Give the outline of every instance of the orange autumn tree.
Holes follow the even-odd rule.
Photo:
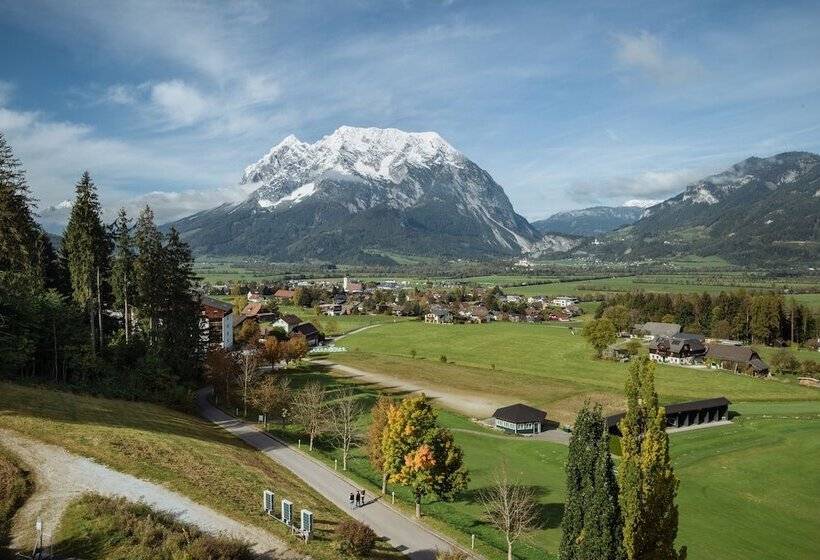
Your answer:
[[[415,497],[416,517],[420,516],[421,501],[428,494],[435,494],[439,499],[448,500],[467,485],[469,477],[463,463],[463,452],[455,443],[451,432],[439,426],[436,413],[423,393],[419,396],[405,398],[399,406],[389,408],[387,423],[383,433],[382,448],[384,469],[389,481],[409,487]]]

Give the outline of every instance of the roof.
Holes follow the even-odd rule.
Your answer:
[[[221,310],[226,312],[232,312],[233,308],[233,305],[227,302],[213,298],[209,296],[203,295],[200,299],[201,305]]]
[[[500,408],[494,412],[492,417],[501,420],[513,423],[543,422],[548,413],[521,403],[516,404]]]
[[[725,360],[744,363],[749,363],[752,359],[759,358],[757,354],[751,347],[745,346],[736,346],[720,344],[713,344],[708,347],[706,357],[721,360]]]
[[[250,302],[242,309],[241,314],[248,316],[253,316],[258,315],[261,310],[262,305],[261,302]]]
[[[278,289],[274,294],[274,297],[279,298],[292,298],[295,294],[295,292],[291,290],[282,289]]]
[[[682,352],[685,346],[689,346],[689,353],[696,354],[701,354],[707,350],[703,343],[704,339],[700,334],[679,333],[671,337],[661,336],[655,338],[649,345],[650,350],[667,351],[678,354]]]
[[[664,406],[666,414],[674,414],[686,412],[698,411],[723,406],[727,406],[732,403],[725,396],[671,404]],[[606,418],[607,427],[611,428],[618,425],[621,419],[623,419],[626,413],[623,412],[611,415]]]
[[[301,334],[307,337],[320,334],[318,330],[312,323],[306,322],[308,323],[303,323],[297,326],[293,329],[293,332]]]
[[[654,336],[664,336],[671,337],[681,332],[681,325],[673,323],[653,322],[647,322],[642,324],[636,324],[634,328],[638,331],[646,332]]]
[[[302,322],[300,318],[294,315],[290,314],[286,314],[279,318],[286,322],[290,326],[294,326],[298,325]]]

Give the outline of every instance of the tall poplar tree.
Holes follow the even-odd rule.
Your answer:
[[[600,405],[591,407],[586,402],[577,415],[570,442],[566,466],[567,482],[567,495],[562,523],[562,539],[560,547],[560,557],[564,560],[620,560],[623,556],[620,511],[618,503],[618,490],[608,444],[609,438]]]
[[[95,314],[97,319],[97,327],[101,327],[101,296],[100,289],[108,258],[108,242],[105,229],[101,220],[101,211],[96,188],[87,170],[76,185],[76,195],[63,240],[70,278],[73,300],[88,312],[91,337],[91,348],[94,352],[96,342],[95,329]],[[103,332],[99,332],[101,342]]]
[[[683,560],[686,555],[685,546],[678,552],[674,545],[678,527],[678,509],[674,502],[679,484],[670,460],[664,407],[658,407],[658,398],[654,386],[654,365],[647,356],[639,356],[632,363],[626,384],[627,412],[620,425],[622,456],[617,478],[620,489],[619,498],[623,521],[623,541],[626,560]]]
[[[111,273],[111,287],[115,306],[123,311],[124,331],[127,342],[130,336],[130,311],[129,306],[133,297],[132,289],[134,281],[133,276],[134,257],[133,248],[133,241],[130,228],[130,221],[124,208],[121,208],[113,225],[114,251],[112,258]]]

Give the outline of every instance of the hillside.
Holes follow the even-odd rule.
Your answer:
[[[519,254],[540,236],[527,221],[516,213],[503,190],[490,175],[435,133],[409,133],[393,129],[342,127],[312,145],[289,136],[245,171],[240,182],[258,187],[246,200],[236,204],[228,204],[184,218],[173,224],[197,252],[218,255],[254,255],[282,261],[321,260],[331,262],[384,262],[388,253],[413,255],[478,258]]]
[[[737,264],[817,263],[820,248],[820,155],[804,152],[789,152],[766,158],[752,157],[734,165],[724,172],[708,177],[689,186],[682,193],[646,210],[640,220],[592,243],[585,244],[579,251],[601,257],[627,260],[649,258],[665,258],[677,255],[694,254],[704,256],[717,255]]]
[[[610,207],[605,205],[587,208],[567,211],[554,214],[543,220],[532,222],[532,226],[540,232],[544,233],[551,232],[563,234],[586,236],[593,236],[605,234],[618,228],[636,222],[644,212],[644,208],[633,206]]]

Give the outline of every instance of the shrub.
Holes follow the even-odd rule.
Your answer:
[[[441,355],[439,359],[441,361],[439,362],[445,363],[447,362],[447,358],[446,355]]]
[[[337,546],[341,552],[359,557],[364,557],[368,556],[375,546],[377,541],[377,535],[370,527],[358,521],[351,519],[343,520],[337,527],[336,532]]]
[[[436,560],[468,560],[469,556],[464,552],[460,550],[456,549],[451,549],[448,551],[439,551],[436,556]]]
[[[0,553],[8,539],[11,526],[11,521],[18,508],[21,507],[27,497],[31,492],[33,485],[28,472],[24,470],[16,456],[0,448]]]

